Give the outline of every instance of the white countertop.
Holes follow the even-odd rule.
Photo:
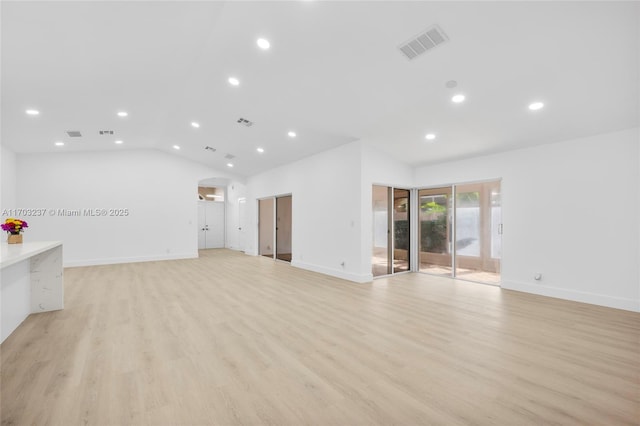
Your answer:
[[[9,244],[5,241],[0,244],[0,268],[4,268],[51,249],[62,245],[62,241],[44,241],[26,242],[19,244]]]

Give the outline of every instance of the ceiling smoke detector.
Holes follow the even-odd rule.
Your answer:
[[[439,26],[435,25],[430,27],[418,35],[403,43],[399,47],[400,51],[410,60],[414,59],[418,56],[444,43],[449,40],[447,36]]]
[[[66,131],[69,137],[82,137],[81,132],[79,131]]]
[[[246,119],[241,117],[237,121],[237,123],[241,124],[247,127],[251,127],[253,124],[254,123]]]

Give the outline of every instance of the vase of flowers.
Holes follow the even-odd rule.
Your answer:
[[[23,242],[22,237],[22,233],[24,229],[28,227],[27,222],[19,219],[12,218],[8,218],[1,226],[2,230],[8,232],[8,244],[18,244]]]

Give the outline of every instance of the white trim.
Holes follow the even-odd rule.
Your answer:
[[[303,262],[297,261],[292,261],[291,265],[298,268],[320,273],[358,283],[369,283],[373,281],[373,274],[358,274],[352,273],[337,269],[328,268]]]
[[[76,267],[85,266],[106,265],[128,263],[133,263],[155,261],[177,260],[184,259],[191,259],[199,257],[197,251],[192,253],[174,254],[151,256],[126,257],[120,258],[110,258],[64,261],[64,267]]]
[[[510,281],[503,281],[501,285],[502,289],[518,291],[533,294],[580,302],[636,312],[640,312],[640,300],[610,296],[606,295],[567,289],[537,284],[533,284]]]

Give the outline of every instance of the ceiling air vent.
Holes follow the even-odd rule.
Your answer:
[[[224,158],[230,160],[236,157],[235,156],[235,155],[230,154],[226,154]]]
[[[113,135],[114,133],[114,131],[110,130],[100,130],[99,133],[101,135]]]
[[[449,39],[439,26],[435,25],[399,46],[400,51],[410,60],[411,60],[445,42]]]
[[[239,118],[237,121],[237,123],[241,124],[247,127],[251,127],[253,124],[254,123],[248,120],[243,118]]]
[[[81,132],[79,131],[69,131],[65,132],[67,133],[69,137],[82,137]]]

